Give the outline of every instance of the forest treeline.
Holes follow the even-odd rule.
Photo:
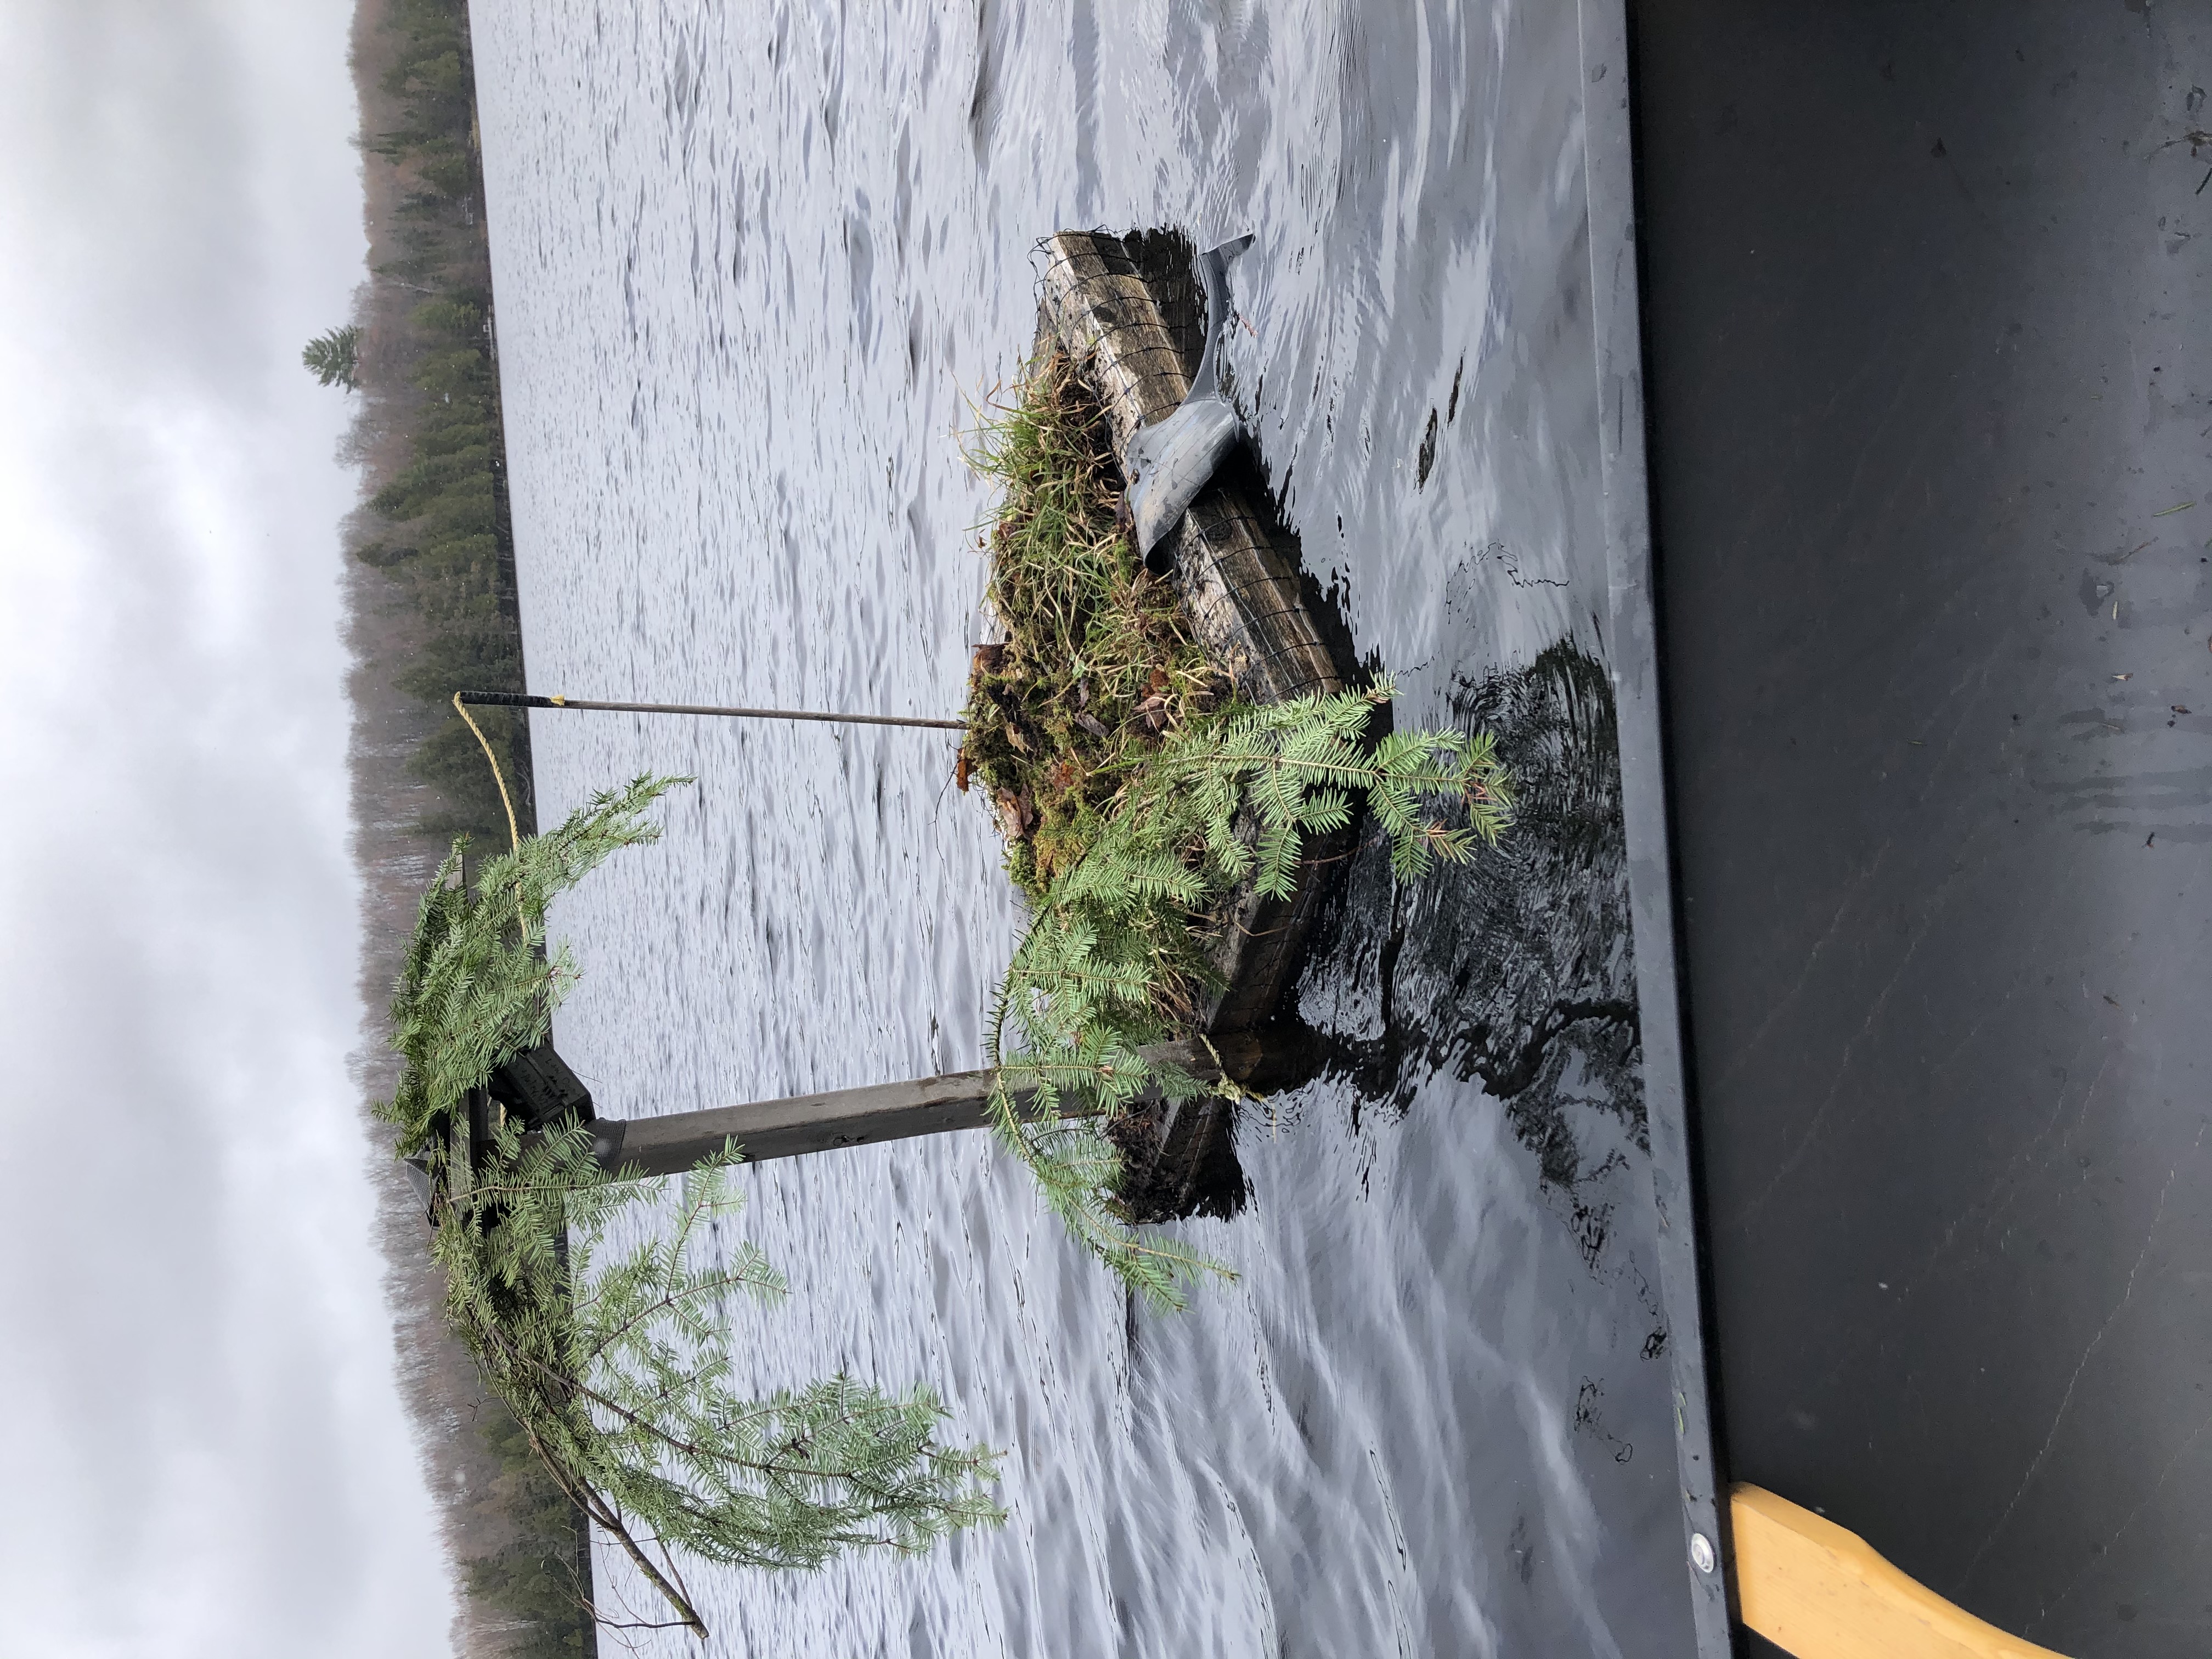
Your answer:
[[[343,455],[362,469],[365,499],[344,526],[353,716],[350,761],[364,910],[362,988],[368,1042],[356,1062],[365,1103],[391,1096],[398,1066],[386,1041],[387,1006],[422,891],[453,836],[488,851],[507,845],[507,818],[481,749],[450,706],[455,689],[520,690],[524,685],[466,0],[359,0],[352,27],[371,276],[357,292],[353,316],[311,349],[308,367],[354,393],[357,410]],[[400,1376],[453,1562],[460,1607],[453,1643],[466,1659],[538,1659],[596,1652],[595,1631],[580,1598],[589,1594],[587,1549],[579,1516],[544,1473],[512,1417],[483,1389],[467,1354],[447,1329],[422,1210],[395,1160],[379,1156],[380,1226],[398,1340]],[[526,728],[519,715],[486,709],[477,718],[499,755],[526,834],[535,828]]]
[[[357,76],[362,84],[364,171],[386,189],[370,191],[371,271],[349,330],[355,339],[352,382],[362,398],[355,446],[375,483],[349,528],[349,553],[382,580],[376,602],[407,614],[404,647],[389,664],[392,687],[437,714],[408,759],[410,773],[441,798],[422,823],[427,833],[504,842],[506,823],[495,783],[473,736],[449,706],[456,689],[522,690],[522,659],[498,387],[466,9],[464,0],[380,0],[379,25],[367,41],[356,35]],[[526,727],[506,715],[482,719],[512,786],[527,789]],[[370,119],[370,81],[380,102],[389,103],[388,125]]]

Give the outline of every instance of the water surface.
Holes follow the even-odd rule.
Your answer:
[[[1242,1275],[1174,1318],[1139,1311],[1042,1215],[1024,1176],[978,1134],[830,1155],[749,1171],[744,1228],[790,1272],[793,1302],[742,1319],[761,1389],[836,1370],[939,1385],[963,1434],[1006,1446],[1010,1526],[916,1561],[856,1560],[806,1578],[702,1571],[694,1577],[722,1655],[1658,1655],[1690,1652],[1662,1323],[1657,1310],[1601,615],[1604,606],[1574,9],[1431,5],[1385,18],[1345,4],[745,7],[623,0],[573,9],[483,0],[474,9],[526,644],[533,690],[944,714],[959,704],[983,576],[971,528],[988,511],[957,438],[1033,338],[1037,240],[1060,227],[1176,227],[1204,244],[1249,228],[1229,360],[1263,468],[1361,656],[1399,674],[1401,720],[1491,726],[1523,777],[1528,806],[1510,846],[1474,871],[1399,890],[1371,848],[1347,866],[1297,991],[1298,1012],[1329,1038],[1329,1068],[1239,1127],[1251,1199],[1239,1217],[1183,1228]],[[983,808],[950,789],[951,746],[937,735],[592,717],[539,718],[537,782],[548,816],[642,769],[696,773],[659,847],[609,866],[559,913],[589,970],[557,1033],[610,1114],[635,1116],[976,1065],[979,1016],[1018,926]],[[655,1618],[621,1562],[600,1552],[600,1581]]]

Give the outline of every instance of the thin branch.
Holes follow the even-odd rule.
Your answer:
[[[532,1449],[565,1495],[611,1534],[634,1562],[678,1613],[683,1624],[705,1640],[712,1634],[689,1599],[667,1581],[642,1552],[616,1511],[589,1485],[580,1482],[574,1486],[560,1464],[548,1454],[534,1427],[526,1421],[520,1425]]]

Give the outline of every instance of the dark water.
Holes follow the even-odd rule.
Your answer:
[[[1007,1447],[1008,1528],[916,1562],[869,1559],[803,1579],[702,1571],[696,1580],[725,1654],[1680,1654],[1690,1647],[1648,1190],[1607,678],[1574,9],[969,6],[855,10],[480,0],[475,12],[527,643],[536,690],[942,714],[959,703],[982,574],[969,528],[988,513],[956,436],[1032,338],[1036,241],[1061,226],[1174,227],[1204,243],[1249,228],[1230,360],[1263,467],[1358,654],[1399,674],[1401,720],[1489,726],[1522,780],[1522,825],[1475,869],[1397,889],[1372,848],[1345,868],[1296,998],[1328,1056],[1321,1076],[1239,1126],[1250,1200],[1237,1217],[1182,1229],[1241,1274],[1172,1319],[1141,1313],[1067,1244],[982,1136],[842,1153],[753,1171],[744,1228],[791,1272],[793,1303],[743,1318],[762,1388],[836,1369],[939,1384],[963,1432]],[[563,717],[535,728],[546,810],[645,769],[696,773],[662,843],[598,875],[562,914],[590,974],[559,1019],[560,1040],[614,1114],[641,1115],[975,1065],[979,1015],[1018,926],[982,808],[949,790],[950,746],[933,737]]]

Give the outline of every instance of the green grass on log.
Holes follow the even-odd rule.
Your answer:
[[[1203,994],[1218,981],[1209,948],[1243,887],[1286,898],[1301,878],[1307,837],[1346,830],[1361,811],[1391,848],[1394,872],[1410,880],[1438,862],[1462,863],[1510,823],[1511,787],[1486,735],[1421,730],[1370,736],[1391,684],[1253,708],[1200,650],[1173,583],[1147,571],[1118,514],[1123,484],[1097,397],[1066,356],[1049,351],[1030,364],[1010,396],[987,407],[969,458],[1001,496],[986,538],[988,605],[1006,637],[975,652],[957,778],[963,790],[981,781],[1007,842],[1007,868],[1030,914],[985,1029],[996,1127],[1077,1241],[1155,1306],[1181,1306],[1185,1281],[1225,1268],[1170,1237],[1137,1231],[1124,1190],[1123,1133],[1148,1095],[1172,1101],[1240,1091],[1146,1058],[1146,1047],[1172,1036],[1198,1037]]]
[[[964,787],[980,782],[1007,839],[1007,869],[1016,885],[1033,901],[1089,849],[1119,793],[1164,738],[1226,702],[1231,687],[1196,644],[1173,584],[1148,572],[1116,514],[1123,485],[1096,398],[1065,356],[1053,351],[1035,361],[1006,399],[986,406],[968,455],[978,473],[998,487],[1001,503],[985,539],[989,567],[986,600],[1005,637],[976,650],[970,677],[960,778]]]

